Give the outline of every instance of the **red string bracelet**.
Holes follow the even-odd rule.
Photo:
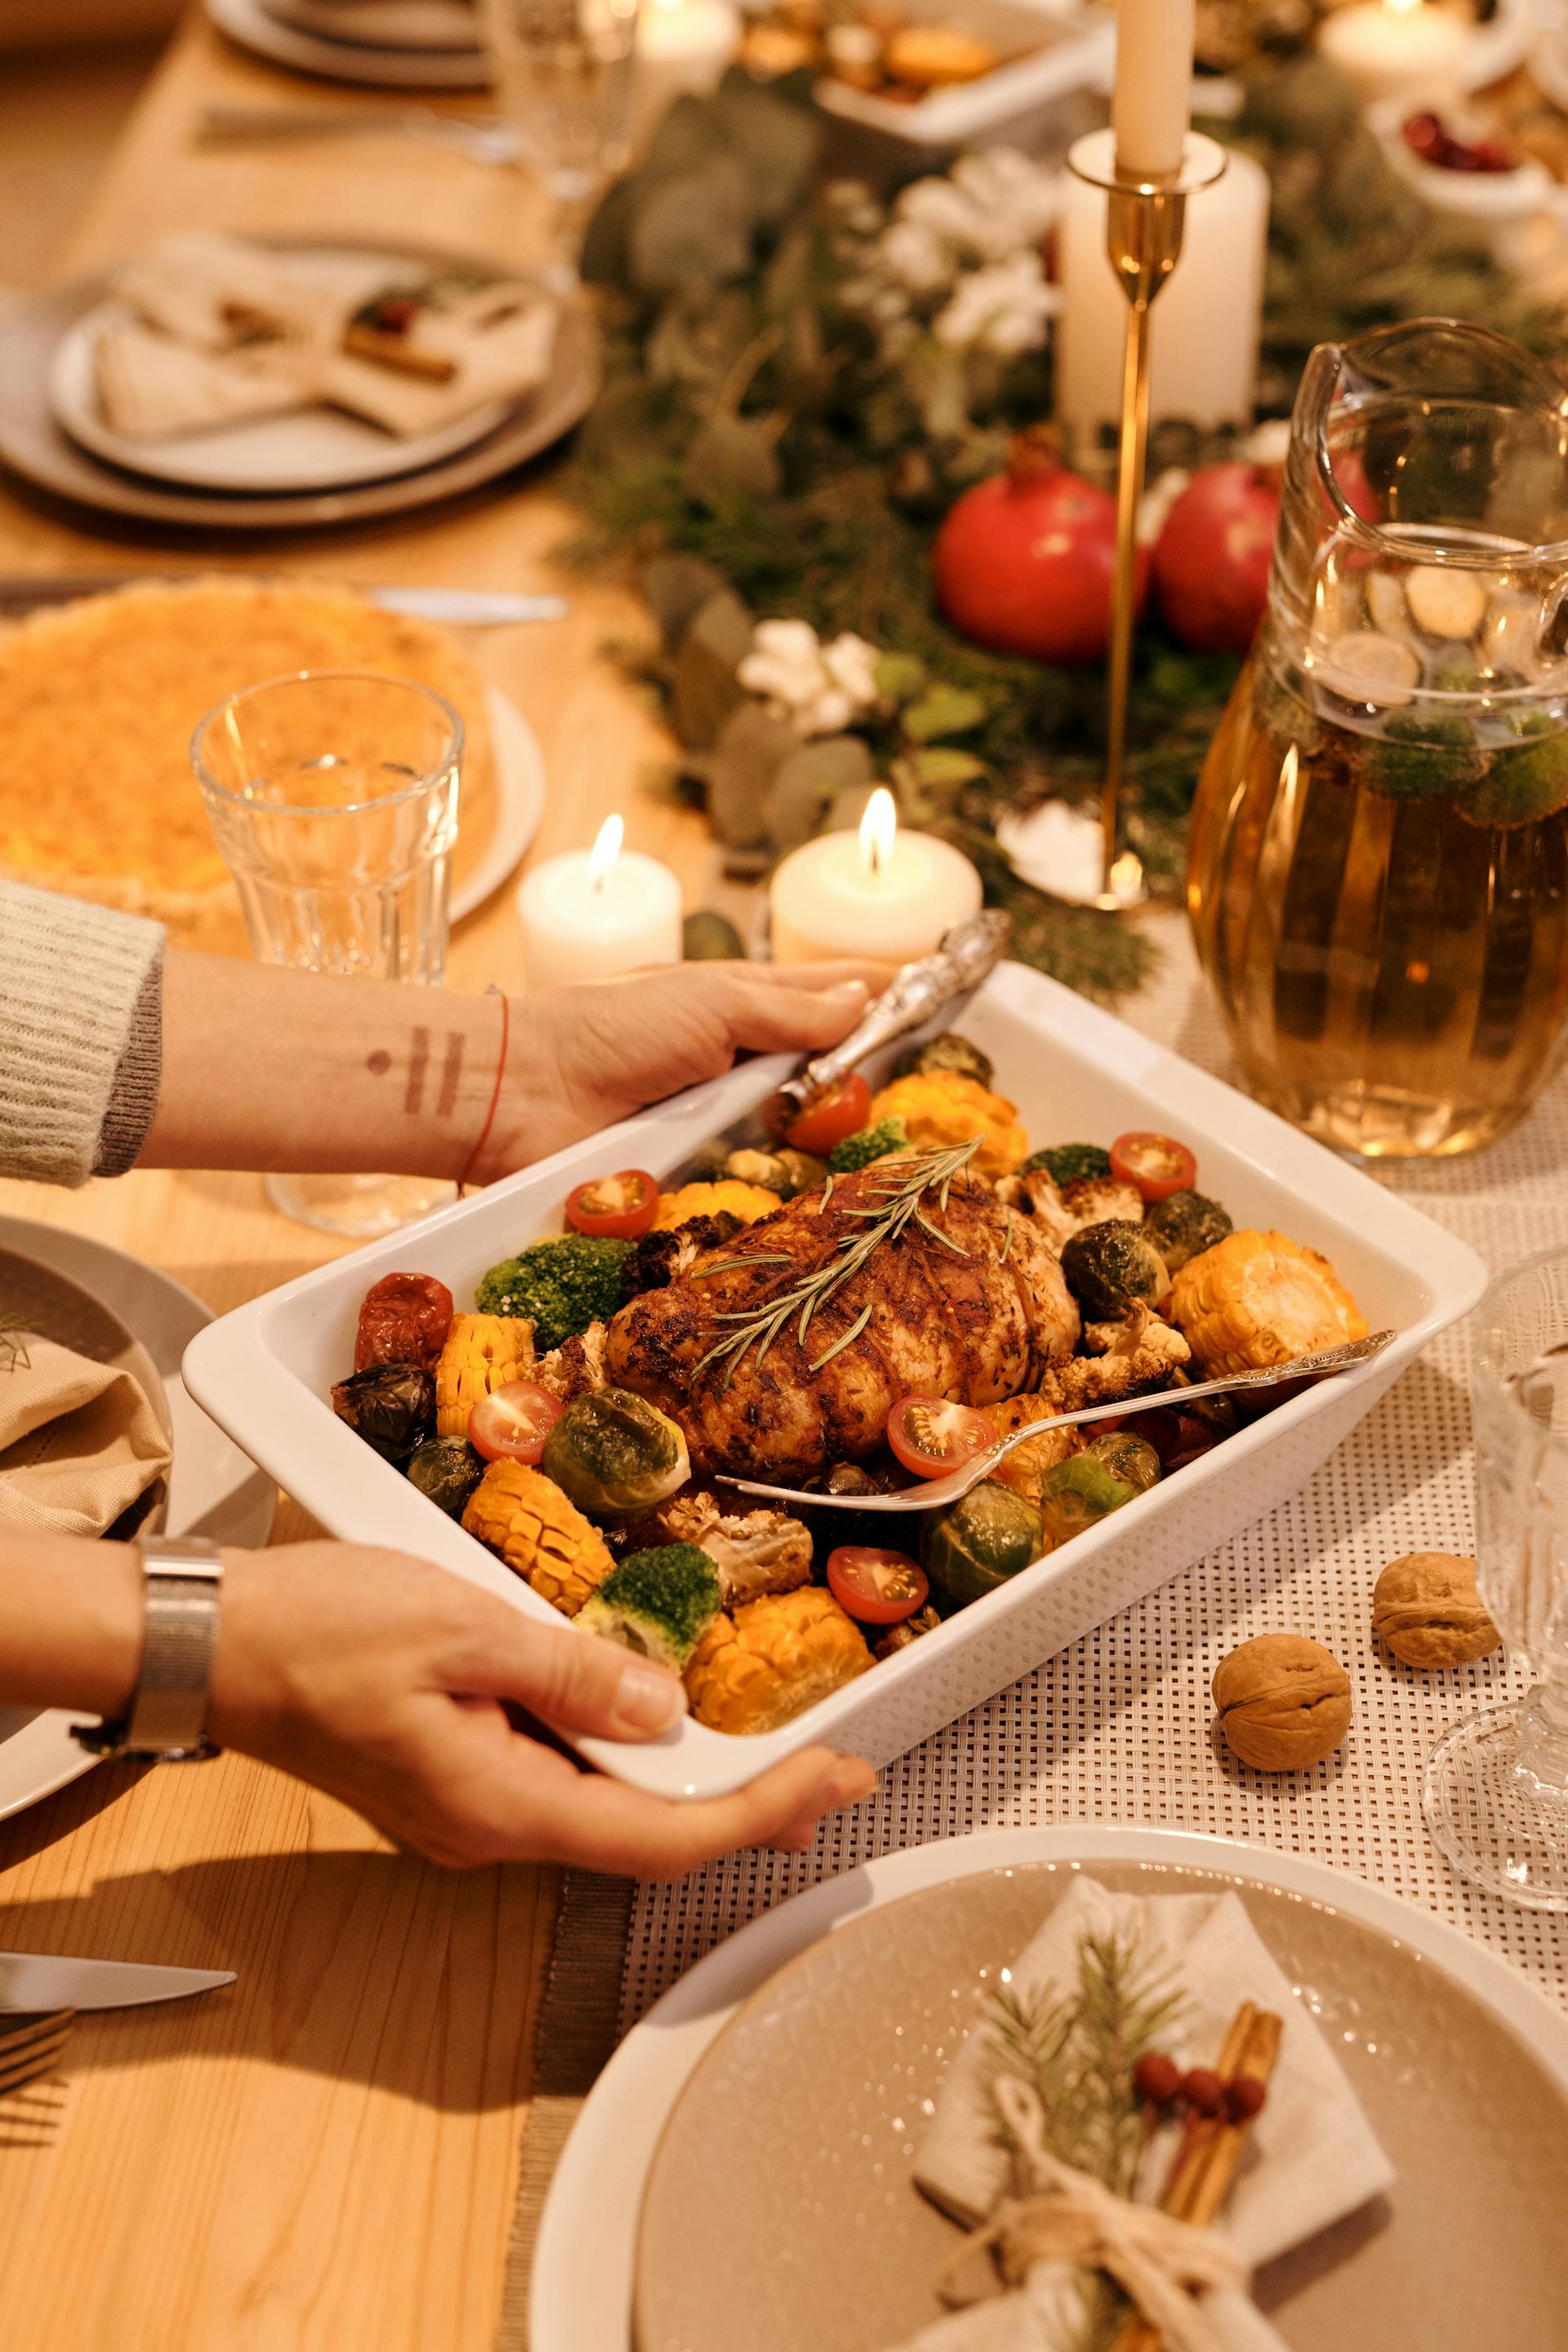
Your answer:
[[[505,1075],[510,1034],[510,1002],[506,992],[493,984],[484,992],[499,996],[501,1013],[500,1049],[494,1083],[483,1125],[458,1181],[459,1198],[471,1181],[471,1171],[479,1159],[488,1141],[497,1115]]]

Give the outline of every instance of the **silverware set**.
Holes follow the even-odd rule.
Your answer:
[[[140,2006],[198,1994],[235,1982],[235,1972],[139,1965],[56,1956],[0,1951],[0,2098],[49,2074],[59,2058],[79,2011]]]

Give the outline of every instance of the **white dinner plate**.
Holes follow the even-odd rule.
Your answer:
[[[210,1310],[186,1288],[153,1267],[68,1230],[0,1215],[0,1244],[54,1268],[101,1300],[144,1345],[163,1382],[173,1427],[174,1454],[164,1530],[174,1535],[198,1535],[244,1547],[264,1546],[270,1533],[277,1503],[277,1487],[216,1425],[187,1393],[180,1369],[184,1349],[195,1334],[214,1319]],[[92,1717],[0,1707],[0,1819],[35,1803],[91,1768],[95,1760],[69,1737],[70,1724]]]
[[[112,298],[82,317],[59,339],[48,371],[48,399],[56,419],[91,455],[132,473],[195,490],[275,493],[340,489],[414,473],[453,457],[486,437],[525,399],[487,401],[437,432],[401,437],[325,404],[171,436],[131,437],[113,429],[101,415],[94,353],[104,331],[132,321],[134,313]],[[314,265],[339,269],[346,259],[363,258],[365,299],[391,282],[426,276],[430,260],[343,248],[301,249],[292,257],[304,273]]]
[[[1021,1864],[1048,1864],[1063,1869],[1127,1866],[1220,1873],[1235,1882],[1272,1889],[1360,1925],[1437,1969],[1531,2047],[1536,2060],[1568,2090],[1568,2022],[1517,1971],[1452,1927],[1359,1878],[1295,1855],[1194,1832],[1084,1822],[1059,1828],[984,1833],[893,1853],[802,1894],[755,1921],[706,1957],[658,2001],[618,2049],[591,2094],[567,2142],[542,2217],[531,2279],[531,2352],[629,2352],[637,2226],[646,2181],[664,2126],[694,2069],[745,2001],[786,1963],[826,1936],[917,1891]],[[824,2241],[824,2252],[853,2247],[853,2226]]]
[[[472,52],[480,43],[476,7],[460,0],[262,0],[273,19],[304,33],[341,44],[408,52]]]
[[[284,23],[268,13],[261,0],[205,0],[208,16],[236,43],[273,63],[331,79],[402,88],[475,89],[489,85],[488,64],[480,48],[445,50],[388,48],[320,37]]]
[[[530,847],[542,816],[546,790],[543,762],[536,737],[517,706],[500,688],[486,687],[486,704],[492,734],[497,809],[491,841],[481,860],[452,895],[450,915],[454,923],[473,913],[505,882]]]

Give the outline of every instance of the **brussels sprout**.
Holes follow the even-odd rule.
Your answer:
[[[686,961],[743,960],[747,951],[739,931],[728,919],[713,910],[702,909],[687,916],[682,925],[682,954]]]
[[[1168,1269],[1142,1224],[1114,1218],[1085,1228],[1069,1237],[1060,1255],[1063,1276],[1088,1319],[1100,1321],[1120,1318],[1137,1302],[1154,1303],[1171,1288]]]
[[[1026,1159],[1018,1172],[1024,1174],[1044,1169],[1059,1187],[1088,1178],[1099,1179],[1109,1178],[1112,1172],[1109,1152],[1100,1146],[1085,1143],[1068,1143],[1040,1150]]]
[[[434,1433],[436,1402],[434,1379],[431,1373],[415,1363],[371,1366],[331,1386],[332,1411],[384,1458],[401,1464]]]
[[[957,1033],[943,1032],[906,1048],[890,1066],[889,1079],[937,1072],[954,1072],[973,1078],[981,1086],[990,1090],[994,1076],[994,1063],[981,1049]]]
[[[1083,1452],[1102,1463],[1115,1477],[1139,1493],[1146,1492],[1162,1476],[1162,1464],[1156,1449],[1142,1437],[1129,1430],[1104,1433],[1089,1440]]]
[[[1194,1191],[1178,1192],[1145,1209],[1142,1230],[1156,1245],[1171,1275],[1233,1232],[1233,1220],[1221,1204]]]
[[[677,1424],[646,1400],[623,1389],[606,1388],[589,1392],[569,1405],[546,1439],[540,1467],[587,1517],[604,1519],[625,1518],[658,1504],[686,1483],[690,1474],[686,1440]]]
[[[950,1609],[965,1606],[1026,1568],[1048,1548],[1043,1517],[1025,1497],[995,1480],[983,1480],[956,1503],[924,1522],[921,1542],[921,1560],[940,1599]]]
[[[1105,1462],[1090,1452],[1076,1454],[1049,1473],[1042,1483],[1041,1511],[1044,1527],[1052,1544],[1058,1546],[1134,1498],[1137,1488],[1114,1474]]]
[[[787,1146],[777,1150],[741,1149],[730,1152],[721,1172],[730,1178],[773,1192],[784,1202],[822,1184],[827,1172],[826,1161]]]
[[[407,1465],[407,1475],[414,1486],[450,1517],[460,1519],[468,1499],[486,1470],[485,1460],[461,1434],[433,1438],[420,1446]]]

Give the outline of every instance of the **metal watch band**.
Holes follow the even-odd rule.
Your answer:
[[[219,1619],[222,1562],[218,1546],[201,1538],[141,1538],[138,1546],[144,1580],[145,1634],[139,1680],[125,1719],[76,1731],[79,1742],[100,1754],[145,1756],[166,1761],[198,1760],[220,1752],[205,1737],[205,1725]]]

